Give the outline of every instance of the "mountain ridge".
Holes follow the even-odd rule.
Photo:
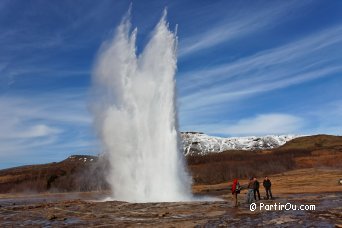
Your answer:
[[[292,134],[286,135],[276,135],[256,136],[234,137],[225,137],[210,136],[205,134],[201,132],[182,132],[181,137],[183,144],[183,148],[185,156],[194,155],[203,155],[214,152],[221,152],[231,150],[247,150],[245,151],[253,150],[264,150],[277,148],[294,139],[299,137],[303,137],[305,135],[296,135]]]

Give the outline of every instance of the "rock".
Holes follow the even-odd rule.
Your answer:
[[[221,223],[217,226],[220,227],[229,227],[229,225],[225,222],[223,223]]]
[[[164,217],[170,213],[168,212],[161,212],[163,213],[159,213],[158,216],[159,217]]]
[[[54,214],[48,214],[47,219],[50,220],[54,220],[58,217]]]

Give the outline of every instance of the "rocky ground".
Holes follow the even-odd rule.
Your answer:
[[[37,195],[29,197],[6,198],[0,199],[0,227],[9,227],[27,226],[34,227],[60,227],[64,226],[73,227],[140,227],[144,226],[163,227],[219,227],[264,226],[275,225],[281,227],[309,226],[326,227],[342,227],[342,191],[333,193],[305,194],[278,195],[274,200],[266,200],[256,201],[258,207],[260,203],[269,204],[283,204],[290,203],[298,206],[302,204],[315,205],[315,210],[308,211],[276,210],[269,211],[257,209],[253,212],[249,210],[249,205],[244,202],[245,194],[240,195],[240,205],[237,209],[232,206],[231,200],[163,203],[131,203],[116,201],[102,202],[95,200],[104,196],[96,193],[90,194],[51,194],[43,196]]]
[[[231,195],[229,188],[229,182],[215,185],[193,185],[193,192],[199,201],[187,202],[159,203],[131,203],[116,201],[101,201],[108,196],[110,192],[60,193],[52,193],[0,194],[0,227],[16,227],[20,226],[41,227],[60,227],[64,226],[73,227],[158,227],[227,227],[262,226],[295,227],[299,226],[316,227],[342,227],[342,185],[337,183],[342,174],[341,169],[320,168],[322,169],[302,169],[271,176],[273,193],[277,197],[273,200],[262,200],[256,202],[257,207],[255,211],[250,211],[249,205],[245,203],[246,191],[242,191],[239,197],[240,204],[238,208],[233,208]],[[315,210],[271,210],[259,209],[261,203],[269,205],[290,203],[297,206],[304,205],[315,205]],[[201,201],[202,196],[216,197],[217,201]],[[246,184],[248,180],[239,180],[242,185]],[[261,195],[264,196],[264,192],[261,188]]]

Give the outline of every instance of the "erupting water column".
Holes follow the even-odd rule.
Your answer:
[[[131,31],[130,16],[126,16],[118,27],[113,38],[102,45],[98,56],[93,75],[96,98],[94,103],[95,117],[105,152],[110,162],[111,169],[108,180],[111,185],[114,199],[135,202],[182,201],[191,199],[190,187],[191,181],[185,169],[183,155],[180,151],[179,140],[177,129],[177,117],[175,105],[175,90],[176,52],[176,35],[169,30],[166,20],[166,11],[153,31],[151,38],[141,54],[137,56],[135,47],[137,30]]]

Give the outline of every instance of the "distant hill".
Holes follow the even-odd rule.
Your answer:
[[[287,153],[291,152],[297,154],[294,159],[298,168],[315,167],[319,166],[330,167],[337,167],[342,168],[342,136],[322,135],[313,135],[315,136],[310,136],[298,138],[291,141],[280,147],[275,150],[278,153]],[[310,156],[299,156],[299,154],[306,154]]]
[[[261,176],[274,174],[300,168],[325,167],[337,168],[342,170],[342,136],[319,135],[295,138],[287,142],[283,145],[279,147],[271,149],[245,150],[228,150],[217,153],[189,153],[186,157],[188,168],[193,178],[195,184],[202,183],[206,183],[211,184],[224,182],[233,178],[245,178],[251,176]],[[104,179],[108,169],[108,164],[104,158],[100,157],[80,155],[73,155],[62,161],[39,165],[32,165],[0,170],[0,193],[17,192],[43,192],[48,191],[55,192],[105,190],[110,188]]]
[[[108,187],[103,177],[105,166],[100,165],[98,157],[94,156],[80,155],[73,155],[62,161],[39,165],[30,165],[0,170],[0,193],[15,192],[33,192],[56,191],[87,191],[104,188],[105,189]]]
[[[342,148],[342,136],[324,135],[315,135],[311,136],[304,136],[299,138],[295,138],[279,148],[280,149],[286,150],[291,149],[300,149],[313,150],[328,149],[332,149],[341,150]]]

